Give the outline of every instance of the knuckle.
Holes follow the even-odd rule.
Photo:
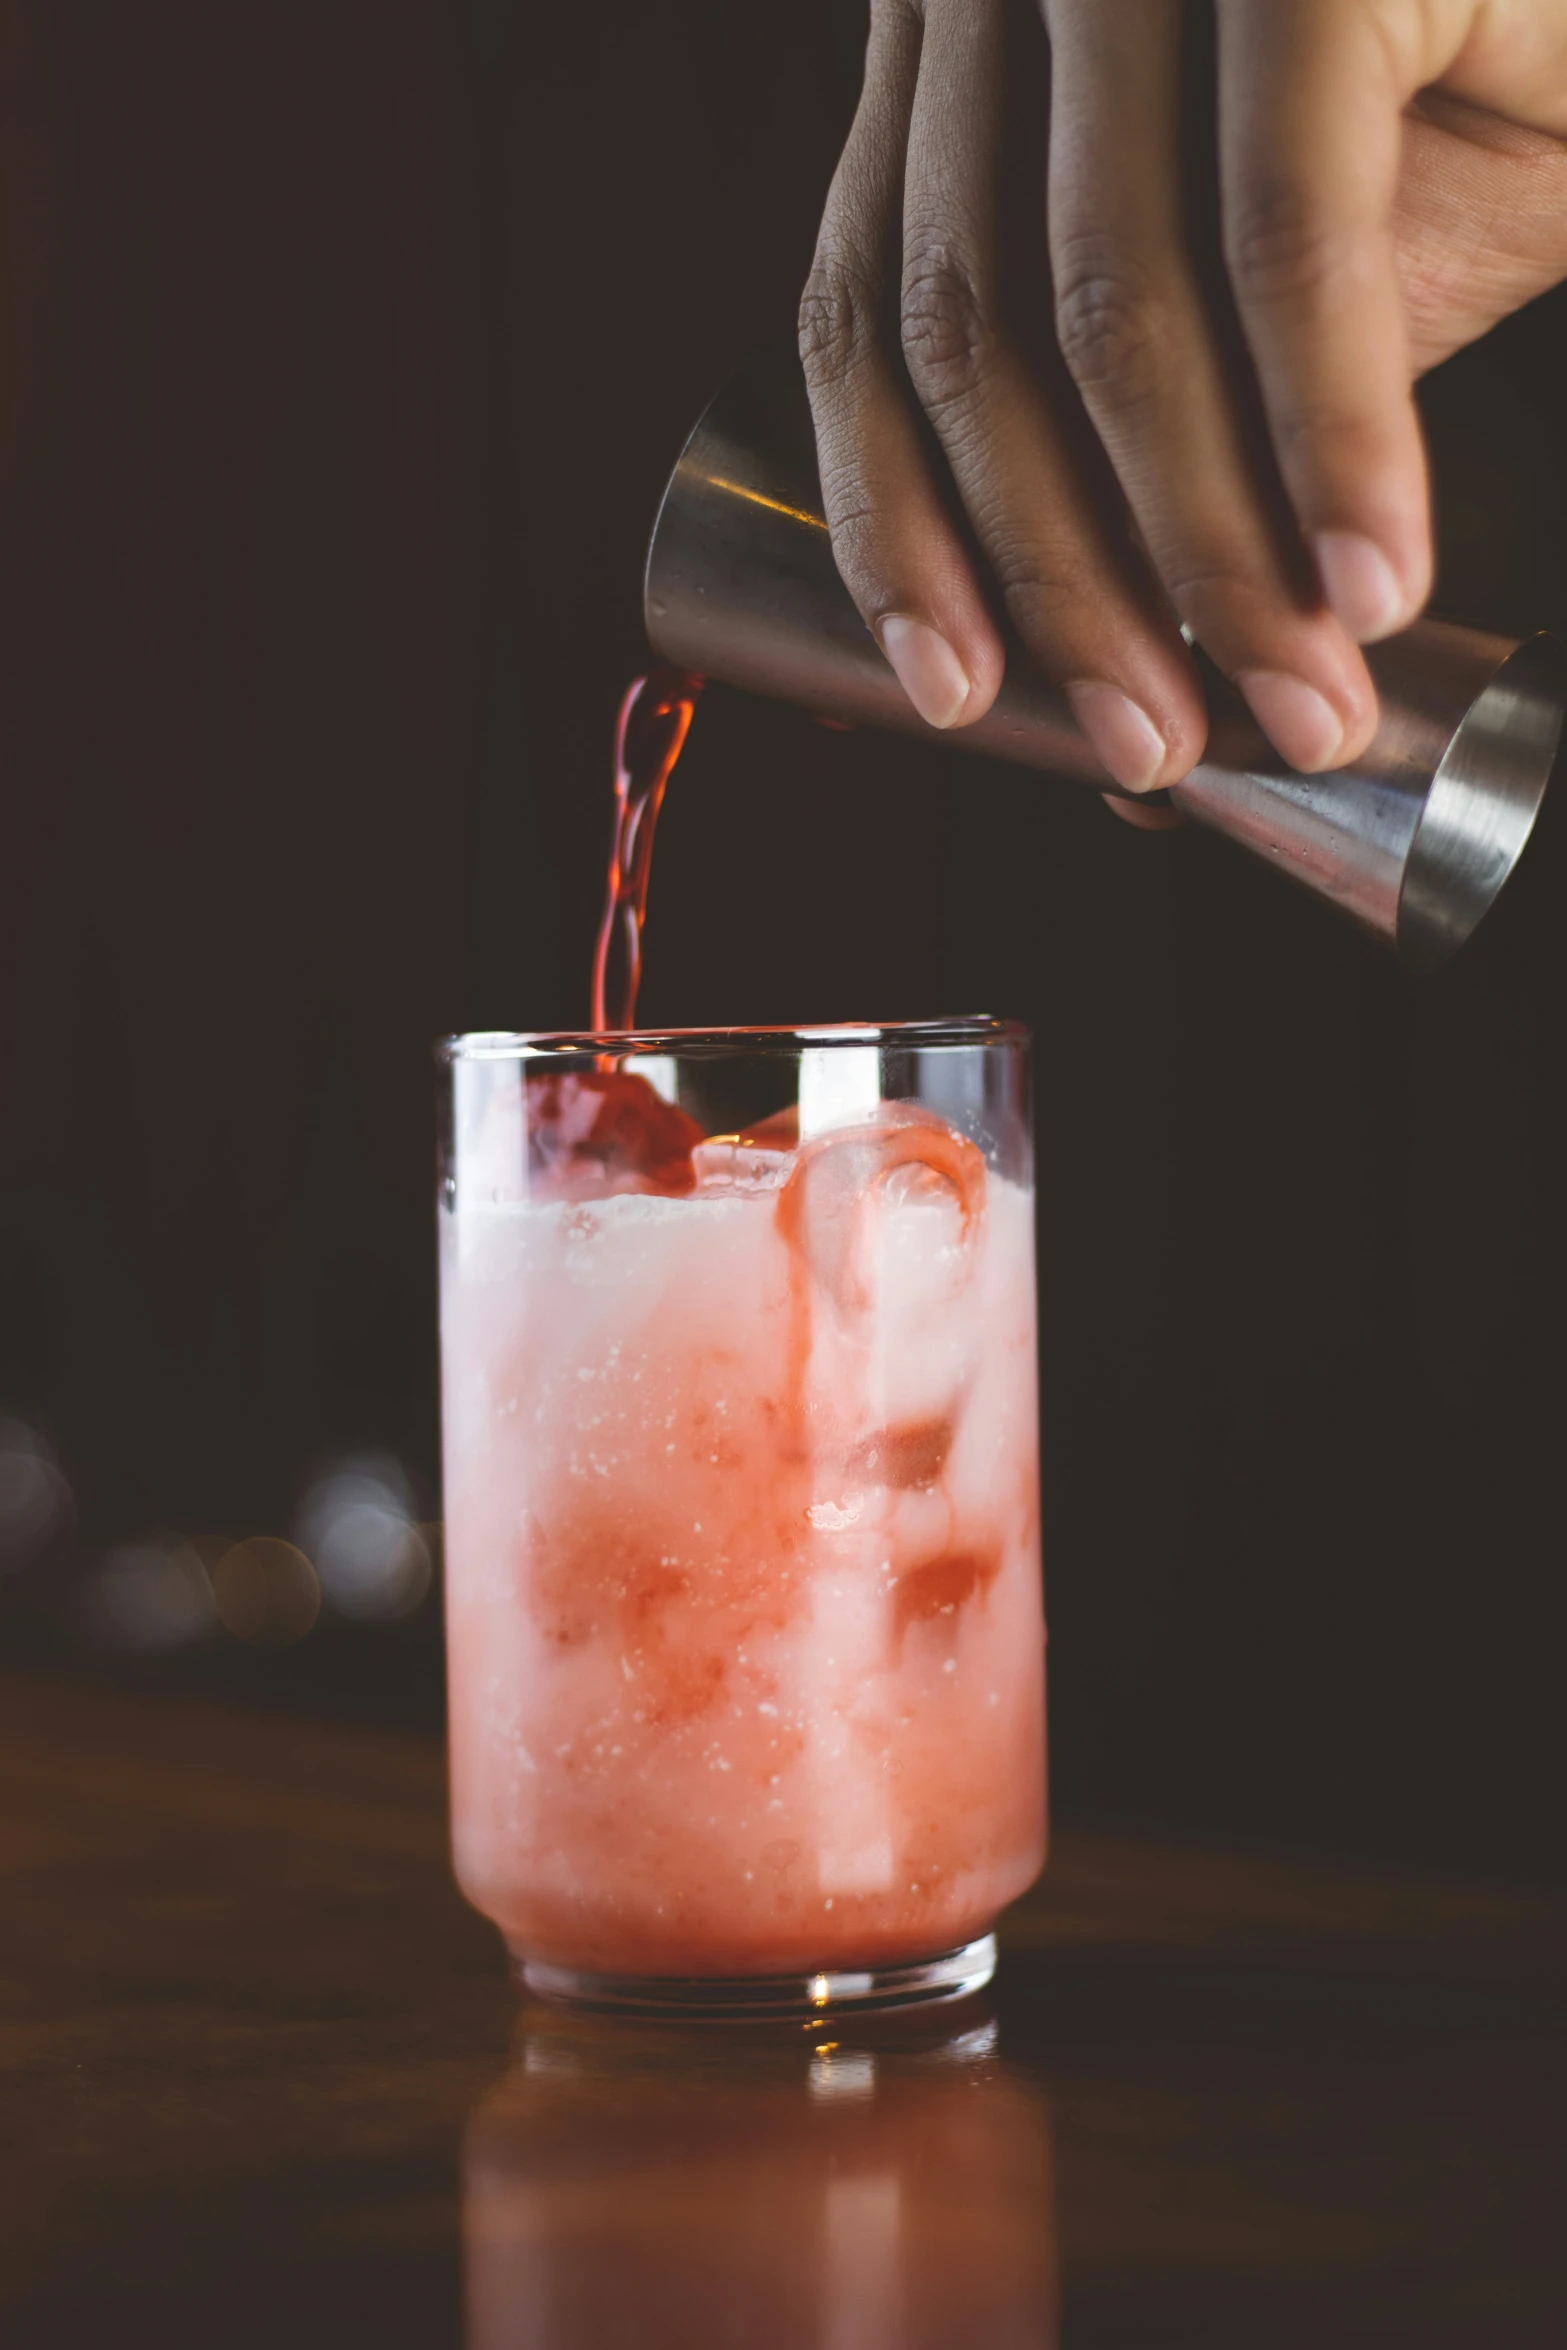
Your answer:
[[[1141,402],[1154,391],[1169,360],[1172,337],[1158,301],[1113,259],[1096,252],[1058,264],[1055,312],[1057,343],[1075,381],[1084,394],[1120,404]]]
[[[1289,650],[1298,626],[1298,610],[1287,582],[1249,552],[1188,549],[1156,565],[1163,591],[1180,620],[1207,652],[1232,672],[1239,667],[1291,667],[1293,657]]]
[[[874,599],[882,568],[881,559],[886,522],[881,510],[867,499],[864,485],[853,471],[843,468],[830,481],[824,472],[823,492],[834,557],[846,584],[858,600]]]
[[[1286,462],[1297,452],[1310,451],[1316,464],[1349,468],[1375,462],[1379,452],[1379,438],[1373,425],[1363,412],[1346,410],[1320,399],[1277,404],[1270,412],[1270,431],[1279,457]]]
[[[798,348],[808,384],[814,392],[843,382],[872,348],[877,334],[875,290],[864,272],[841,257],[819,256],[803,291],[798,314]]]
[[[1341,257],[1342,241],[1304,190],[1293,181],[1254,176],[1228,207],[1224,239],[1226,261],[1234,286],[1243,299],[1266,302],[1292,299],[1319,293],[1333,276]]]
[[[902,347],[909,372],[927,408],[962,403],[977,386],[994,351],[996,336],[973,274],[945,243],[933,242],[916,245],[907,256],[903,281],[900,320]]]
[[[1269,408],[1269,437],[1287,478],[1302,467],[1312,479],[1350,482],[1377,470],[1386,457],[1386,437],[1377,417],[1362,409],[1348,409],[1342,401],[1321,395],[1273,402]]]
[[[1211,558],[1190,561],[1173,560],[1160,567],[1164,591],[1182,614],[1208,616],[1217,609],[1253,615],[1265,607],[1274,591],[1274,583],[1242,562]]]
[[[1009,618],[1027,642],[1038,638],[1042,632],[1054,639],[1065,625],[1083,613],[1094,585],[1083,567],[1057,557],[1051,560],[1041,549],[1021,546],[997,551],[993,558],[993,568]]]

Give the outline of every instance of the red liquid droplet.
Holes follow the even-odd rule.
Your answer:
[[[642,941],[655,832],[665,789],[683,747],[703,680],[689,673],[662,664],[631,685],[622,702],[617,725],[615,756],[615,817],[605,905],[594,957],[591,1022],[595,1033],[632,1029],[641,971]]]

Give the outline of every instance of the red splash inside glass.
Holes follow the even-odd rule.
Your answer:
[[[916,1025],[598,1035],[470,1035],[447,1042],[440,1206],[446,1551],[454,1853],[461,1888],[501,1928],[523,1980],[541,1996],[604,2009],[787,2016],[960,1997],[990,1976],[995,1918],[1039,1873],[1046,1840],[1031,1139],[1025,1031],[976,1018]]]

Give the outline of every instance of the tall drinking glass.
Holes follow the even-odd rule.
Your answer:
[[[446,1546],[454,1853],[461,1888],[500,1927],[526,1983],[544,1996],[602,2008],[778,2015],[959,1996],[990,1976],[996,1915],[1035,1878],[1045,1855],[1045,1800],[1031,1153],[1026,1032],[995,1021],[584,1037],[485,1033],[448,1041],[440,1203]]]

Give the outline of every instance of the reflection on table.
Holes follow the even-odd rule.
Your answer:
[[[765,2039],[732,2027],[689,2032],[516,2009],[498,1940],[451,1887],[441,1753],[433,1742],[11,1676],[0,1683],[0,2331],[3,2349],[354,2350],[710,2350],[1185,2350],[1554,2350],[1567,2341],[1567,1903],[1555,1892],[1110,1837],[1062,1836],[1041,1889],[1003,1920],[1002,1963],[985,2009]]]
[[[981,2001],[931,2015],[766,2035],[729,2030],[703,2035],[528,2009],[510,2069],[473,2112],[463,2161],[469,2350],[591,2350],[622,2343],[644,2350],[926,2350],[967,2343],[989,2350],[1054,2350],[1059,2302],[1049,2109],[1039,2088],[998,2053],[996,2018]]]

